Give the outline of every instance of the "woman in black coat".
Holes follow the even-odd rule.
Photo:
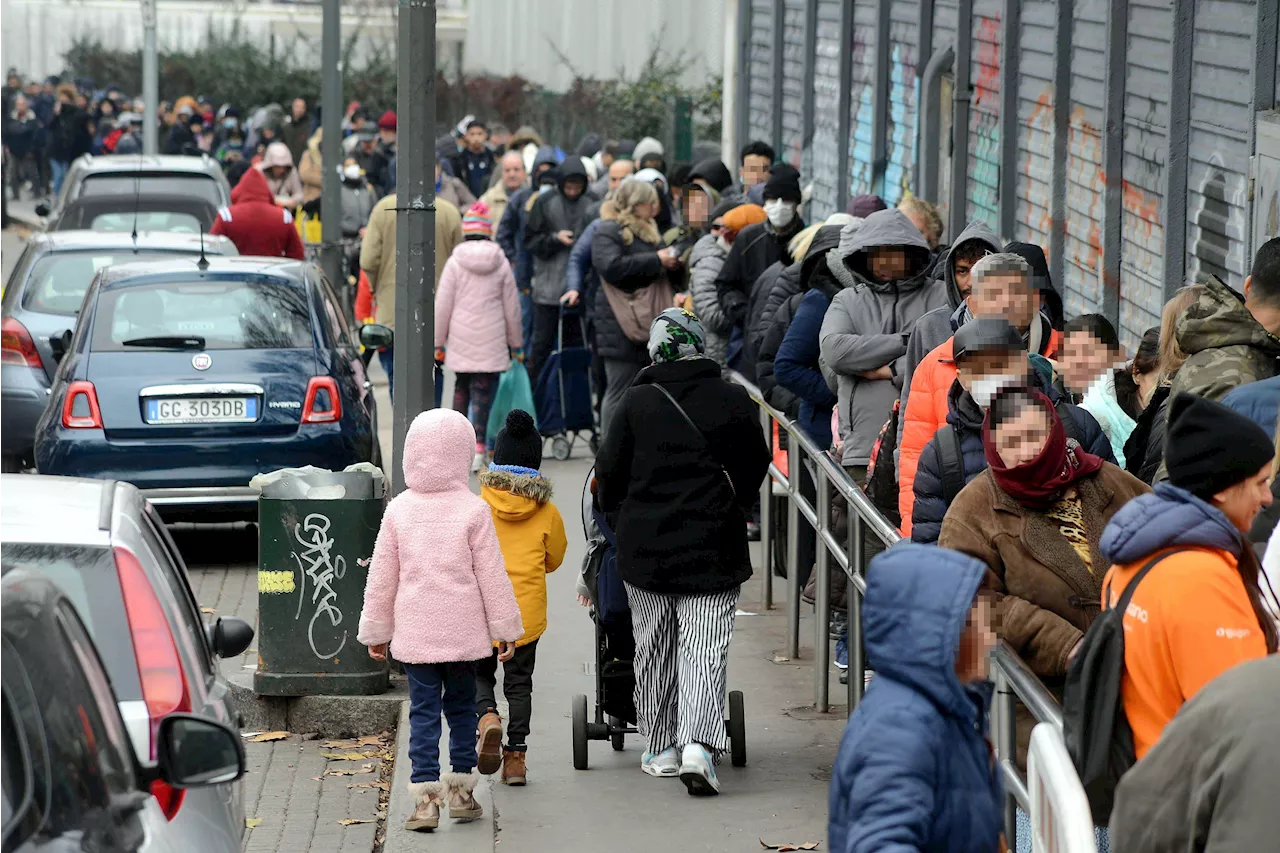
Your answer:
[[[637,724],[650,743],[641,768],[652,776],[681,776],[691,794],[714,794],[720,789],[711,760],[729,747],[723,716],[727,654],[740,585],[752,575],[746,536],[746,520],[770,461],[757,410],[745,390],[722,379],[719,365],[703,356],[703,329],[692,313],[668,308],[653,321],[648,348],[654,364],[640,372],[622,398],[596,457],[597,498],[603,511],[616,513],[617,567],[626,586],[634,625]]]

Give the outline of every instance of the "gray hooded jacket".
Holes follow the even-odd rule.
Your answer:
[[[821,357],[826,367],[838,377],[838,415],[843,447],[844,466],[867,466],[875,440],[889,416],[900,390],[903,362],[909,338],[918,319],[930,310],[949,305],[944,281],[930,279],[927,272],[928,244],[910,220],[896,209],[875,212],[858,227],[849,226],[842,231],[840,246],[827,254],[826,261],[833,275],[846,287],[834,299],[826,315],[820,333]],[[865,275],[867,250],[881,246],[900,246],[907,250],[915,275],[902,281],[882,282]],[[858,374],[887,366],[893,371],[893,379],[866,379]]]
[[[690,288],[694,312],[702,322],[705,332],[705,355],[724,367],[727,358],[729,335],[733,327],[732,322],[722,309],[717,295],[716,280],[728,254],[721,246],[716,235],[708,234],[703,236],[694,244],[689,258]]]

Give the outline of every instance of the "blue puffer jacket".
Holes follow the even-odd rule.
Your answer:
[[[875,557],[869,567],[863,615],[868,664],[876,671],[863,700],[849,721],[835,763],[829,796],[829,849],[835,853],[991,853],[997,849],[1002,826],[1001,783],[994,768],[987,738],[991,683],[961,685],[954,670],[960,636],[986,566],[974,558],[951,551],[903,543]]]
[[[913,486],[915,497],[912,519],[911,541],[925,544],[935,544],[938,540],[943,519],[948,507],[942,483],[942,466],[935,435],[921,453]],[[950,391],[947,420],[960,438],[966,484],[987,469],[982,437],[983,412],[955,380]],[[1092,415],[1082,408],[1069,403],[1059,406],[1063,395],[1037,370],[1032,373],[1041,382],[1041,389],[1060,410],[1066,409],[1075,424],[1075,434],[1080,436],[1083,449],[1109,462],[1115,462],[1111,444]]]
[[[1280,415],[1280,376],[1253,382],[1237,387],[1222,398],[1222,403],[1252,420],[1260,426],[1274,439],[1277,423],[1277,419]]]
[[[825,315],[831,303],[830,295],[822,289],[810,289],[802,298],[774,360],[774,372],[777,384],[800,397],[799,417],[798,421],[808,436],[823,448],[829,448],[833,440],[830,426],[832,410],[838,398],[829,387],[819,368],[820,347],[819,336]]]
[[[1244,547],[1242,536],[1222,511],[1188,492],[1167,482],[1156,484],[1153,493],[1134,498],[1116,512],[1102,534],[1099,544],[1100,553],[1112,564],[1127,564],[1134,563],[1164,549],[1182,546],[1201,546],[1225,552],[1239,558]]]

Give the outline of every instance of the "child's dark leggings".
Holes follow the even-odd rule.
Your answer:
[[[410,693],[410,738],[411,782],[434,782],[440,779],[440,740],[442,733],[441,715],[448,719],[450,738],[450,761],[454,773],[470,773],[477,764],[476,733],[478,719],[475,711],[476,675],[477,661],[429,664],[403,664]]]
[[[457,373],[456,378],[453,409],[467,415],[475,430],[477,444],[485,445],[488,420],[500,374],[492,373]]]
[[[535,664],[537,640],[526,645],[517,647],[514,657],[509,661],[499,664],[497,650],[489,658],[478,662],[476,702],[477,711],[480,715],[498,708],[495,693],[498,665],[503,667],[503,693],[509,705],[509,719],[507,729],[509,750],[525,751],[527,735],[530,731],[532,704],[533,671]]]

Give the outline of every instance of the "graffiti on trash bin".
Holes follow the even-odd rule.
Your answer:
[[[346,570],[345,557],[331,555],[335,542],[329,534],[331,523],[328,517],[319,513],[311,513],[306,516],[302,523],[294,525],[294,536],[302,551],[301,555],[297,550],[291,552],[301,575],[298,604],[295,620],[300,619],[305,600],[308,579],[311,585],[310,601],[315,606],[308,625],[308,638],[311,649],[318,659],[327,660],[339,654],[345,646],[347,631],[343,631],[341,639],[333,651],[324,654],[317,647],[315,633],[316,621],[324,616],[330,627],[336,628],[342,624],[343,615],[336,603],[337,594],[330,585],[334,579],[342,579]]]

